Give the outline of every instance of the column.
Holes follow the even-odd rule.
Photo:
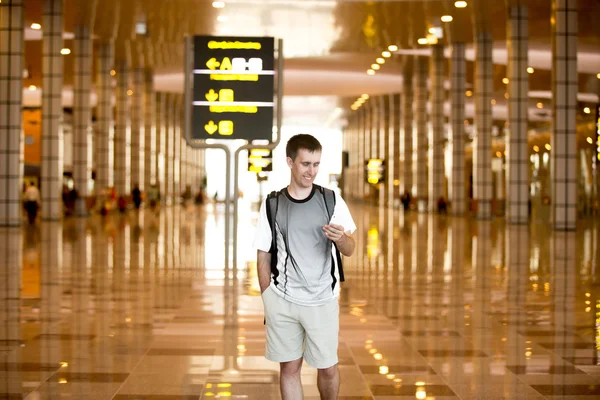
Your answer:
[[[450,142],[452,147],[451,171],[449,189],[449,198],[451,205],[451,210],[454,215],[464,215],[466,206],[465,193],[465,145],[464,141],[465,133],[464,129],[465,109],[466,71],[465,43],[452,43],[451,50],[450,75],[451,128],[452,130]]]
[[[112,101],[113,88],[112,87],[113,77],[111,72],[114,60],[114,45],[112,40],[99,43],[98,47],[97,72],[97,116],[93,160],[96,173],[95,192],[97,196],[102,196],[106,193],[106,189],[113,186],[114,172],[113,173],[114,149],[114,131]]]
[[[185,140],[183,130],[182,131],[180,141],[180,192],[183,193],[187,187],[188,161],[188,157],[187,144]],[[192,191],[192,196],[194,193]]]
[[[115,156],[114,160],[115,172],[115,187],[117,196],[128,196],[130,193],[131,166],[130,162],[131,158],[131,138],[130,101],[128,93],[130,85],[129,79],[130,71],[130,45],[129,41],[123,41],[119,53],[115,68],[116,72],[116,113],[115,136]]]
[[[62,212],[62,203],[61,194],[63,174],[63,138],[62,121],[63,117],[62,100],[63,72],[63,62],[61,52],[63,44],[62,36],[63,26],[63,0],[44,0],[43,17],[42,23],[43,31],[42,112],[41,199],[42,218],[46,220],[57,220],[61,218]]]
[[[144,100],[144,134],[145,138],[144,153],[144,182],[145,190],[148,190],[152,184],[156,183],[156,140],[155,117],[155,112],[156,108],[153,81],[153,71],[147,67],[144,71],[144,92],[143,96]]]
[[[386,164],[384,174],[384,183],[379,186],[379,202],[381,207],[389,204],[388,202],[390,189],[393,189],[393,174],[390,174],[390,165],[393,169],[392,155],[394,153],[389,151],[390,134],[390,109],[390,100],[388,95],[381,95],[379,98],[379,110],[378,114],[379,120],[379,158],[383,159]]]
[[[161,196],[164,200],[166,186],[165,163],[166,138],[165,125],[165,93],[160,93],[156,93],[156,155],[156,182]]]
[[[174,114],[174,127],[173,150],[173,161],[174,165],[173,176],[173,195],[175,204],[179,203],[181,191],[180,189],[181,175],[181,125],[182,117],[181,113],[182,107],[182,95],[175,95]]]
[[[399,106],[400,108],[400,94],[392,94],[389,98],[389,134],[388,150],[389,154],[388,173],[388,204],[391,208],[394,204],[394,200],[399,198],[398,191],[399,179],[400,175],[399,162],[400,115]]]
[[[358,196],[360,200],[363,200],[365,195],[365,162],[367,158],[366,151],[366,131],[365,127],[366,111],[364,106],[361,106],[357,112],[358,130],[358,136],[357,140],[358,152],[357,170],[358,174],[357,180],[358,192]]]
[[[410,60],[404,64],[401,104],[400,156],[400,160],[402,175],[400,179],[400,194],[407,192],[412,195],[413,189],[413,103],[414,99],[413,82],[413,62]]]
[[[440,197],[445,197],[444,140],[444,92],[445,68],[444,48],[442,45],[435,45],[431,47],[432,52],[430,76],[431,92],[431,127],[429,131],[429,203],[429,211],[437,211],[437,202]]]
[[[508,10],[507,35],[508,61],[507,76],[509,80],[508,89],[509,98],[508,103],[508,124],[509,130],[507,140],[507,153],[506,157],[507,163],[507,215],[509,223],[518,224],[524,224],[528,222],[529,180],[529,165],[527,136],[528,126],[528,104],[529,100],[528,93],[529,89],[527,67],[528,69],[528,9],[524,7],[513,7]]]
[[[554,118],[551,139],[551,156],[550,160],[552,185],[551,206],[551,217],[554,228],[558,230],[574,230],[576,226],[577,186],[576,182],[577,176],[576,114],[578,85],[577,64],[577,37],[578,33],[577,18],[577,2],[570,0],[552,0],[552,42],[553,46],[552,69],[553,111]]]
[[[143,108],[144,106],[144,90],[145,86],[144,77],[143,58],[141,52],[140,46],[136,45],[133,59],[134,65],[132,72],[131,115],[131,183],[132,188],[137,184],[141,191],[145,190],[145,175],[144,171],[145,143],[145,124]]]
[[[91,115],[90,98],[91,90],[92,52],[93,48],[92,39],[92,27],[83,25],[75,25],[74,30],[74,53],[73,118],[73,172],[74,186],[78,193],[75,213],[79,216],[87,215],[86,199],[88,195],[88,183],[91,177],[91,160],[90,147],[92,143],[91,126]]]
[[[473,180],[474,198],[477,202],[477,218],[484,219],[491,218],[492,183],[491,156],[492,107],[493,83],[493,69],[492,52],[493,44],[491,32],[476,32],[475,53],[475,119],[474,123],[475,135],[473,143]]]
[[[416,189],[415,194],[418,204],[418,209],[421,213],[427,211],[428,184],[427,161],[427,151],[428,147],[427,138],[427,106],[428,90],[427,86],[428,70],[428,57],[415,57],[415,88],[414,88],[416,100],[414,104],[415,125],[413,132],[415,136],[414,145],[416,152],[414,159],[415,163],[414,176],[416,183]]]
[[[21,112],[23,60],[24,45],[23,41],[24,19],[24,9],[22,0],[5,0],[0,5],[0,42],[2,46],[2,61],[0,65],[0,161],[3,165],[0,171],[0,226],[16,226],[20,224],[21,216],[21,201],[23,166],[22,114]]]
[[[174,95],[170,93],[166,94],[165,107],[165,122],[166,132],[165,137],[166,141],[165,144],[166,148],[165,153],[165,186],[164,197],[167,204],[171,204],[173,194],[174,168],[173,146],[174,136]]]

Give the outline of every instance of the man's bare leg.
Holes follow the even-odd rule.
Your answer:
[[[340,381],[339,373],[337,363],[331,367],[324,369],[318,369],[318,378],[317,382],[320,395],[322,400],[337,400],[339,391]]]
[[[303,393],[301,381],[301,369],[303,360],[301,357],[300,359],[288,362],[284,362],[280,363],[280,387],[282,398],[284,400],[303,400]]]

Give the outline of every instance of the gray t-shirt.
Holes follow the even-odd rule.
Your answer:
[[[313,184],[313,190],[307,198],[302,200],[293,199],[285,188],[279,197],[276,218],[277,270],[271,277],[271,286],[278,295],[296,304],[308,306],[322,305],[339,296],[339,276],[332,244],[325,236],[322,228],[329,223],[325,200],[321,192]],[[271,233],[266,212],[266,201],[262,203],[254,245],[257,249],[268,252],[271,246]],[[346,233],[352,233],[356,228],[346,204],[341,197],[336,195],[336,203],[331,222],[343,226]]]

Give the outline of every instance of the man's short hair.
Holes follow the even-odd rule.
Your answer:
[[[294,161],[300,149],[305,149],[311,153],[318,152],[322,152],[322,146],[316,138],[311,135],[307,134],[298,134],[290,138],[286,146],[286,156],[291,158]]]

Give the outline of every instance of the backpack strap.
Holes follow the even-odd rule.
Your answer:
[[[323,186],[316,185],[319,191],[320,191],[324,198],[326,209],[328,216],[328,221],[330,221],[333,215],[335,208],[336,200],[335,193],[333,190],[322,187]],[[340,282],[344,282],[345,280],[343,269],[342,260],[341,255],[337,246],[335,242],[331,241],[335,250]]]
[[[267,217],[271,231],[272,236],[271,247],[269,251],[271,255],[271,272],[274,278],[275,285],[278,285],[277,279],[278,275],[277,264],[277,252],[276,229],[276,218],[278,207],[278,197],[281,192],[273,191],[267,196],[266,205],[266,211]]]

